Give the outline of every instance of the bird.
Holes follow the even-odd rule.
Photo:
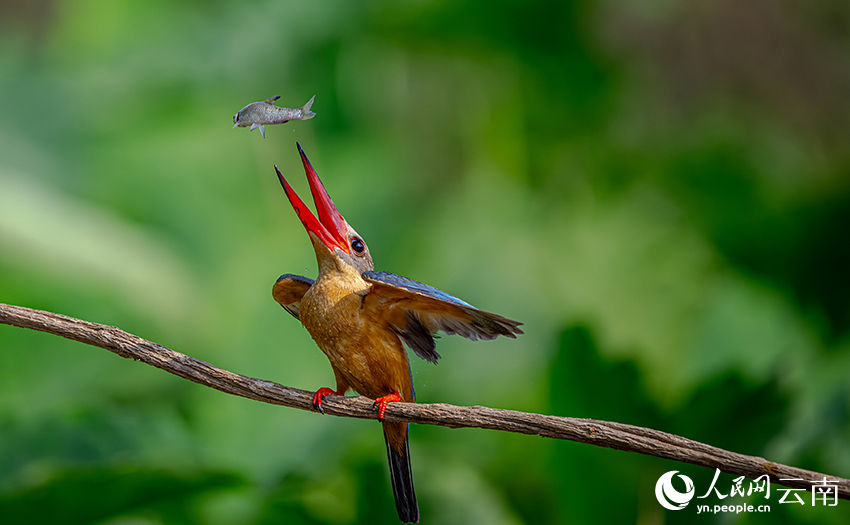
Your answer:
[[[318,215],[318,219],[294,191],[275,164],[275,171],[289,201],[309,235],[317,259],[318,273],[316,280],[293,274],[282,274],[273,285],[272,297],[290,314],[300,321],[331,363],[336,383],[335,389],[321,387],[312,396],[313,407],[322,413],[322,403],[327,395],[343,396],[350,389],[375,401],[386,444],[391,482],[398,516],[403,523],[419,523],[419,512],[413,482],[408,441],[409,424],[384,420],[387,404],[394,402],[415,402],[415,394],[405,345],[421,358],[435,364],[440,357],[435,348],[436,333],[457,334],[471,340],[490,340],[500,336],[513,338],[522,333],[519,322],[481,310],[447,293],[418,281],[383,271],[375,271],[371,254],[364,240],[346,221],[337,209],[300,145],[296,142]]]

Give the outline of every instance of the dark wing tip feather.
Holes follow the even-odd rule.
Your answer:
[[[492,335],[491,339],[501,335],[511,338],[516,338],[516,335],[524,333],[519,327],[522,323],[508,319],[499,315],[477,310],[468,312],[474,320],[474,324],[487,333]]]
[[[300,320],[300,313],[299,308],[293,305],[281,305],[285,310],[295,318],[299,320]]]
[[[397,333],[408,347],[419,357],[435,365],[441,356],[436,350],[435,336],[431,331],[424,327],[417,317],[416,313],[411,310],[407,310],[407,324],[403,329],[393,326],[393,330]]]

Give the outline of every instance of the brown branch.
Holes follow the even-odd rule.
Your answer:
[[[820,483],[825,479],[837,486],[838,497],[850,500],[850,480],[775,463],[762,458],[735,453],[660,431],[612,422],[552,416],[483,407],[463,407],[445,404],[391,403],[386,412],[386,420],[446,426],[452,428],[470,427],[492,429],[562,439],[665,458],[752,478],[768,474],[772,483],[795,488],[811,489],[812,482]],[[123,357],[135,359],[197,383],[228,393],[268,403],[306,410],[314,410],[311,404],[312,393],[271,382],[232,373],[123,331],[115,327],[88,322],[59,314],[0,303],[0,323],[46,332],[109,350]],[[331,415],[369,419],[377,419],[372,400],[362,397],[329,396],[323,404],[324,412]]]

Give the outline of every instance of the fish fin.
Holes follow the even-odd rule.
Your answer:
[[[252,123],[249,131],[252,131],[256,129],[261,126],[256,123]]]
[[[264,126],[262,125],[260,125],[259,128],[261,134],[263,138],[265,138],[264,131]]]
[[[309,111],[315,99],[315,95],[301,108],[302,114],[301,120],[312,119],[316,115],[315,112]]]
[[[280,95],[276,95],[264,101],[264,103],[271,104],[272,104],[281,97]]]

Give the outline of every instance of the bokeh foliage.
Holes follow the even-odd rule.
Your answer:
[[[269,288],[280,273],[316,274],[312,251],[273,174],[275,163],[306,193],[294,141],[300,141],[343,214],[368,241],[378,268],[433,284],[482,308],[524,321],[524,337],[484,343],[442,338],[440,366],[412,363],[419,400],[509,408],[650,426],[732,450],[846,477],[850,476],[850,121],[850,6],[838,0],[809,3],[763,0],[603,2],[565,1],[355,2],[0,0],[0,300],[110,324],[233,371],[310,390],[332,383],[330,367],[302,328],[272,301]],[[0,326],[0,523],[203,524],[396,523],[380,431],[375,423],[320,416],[230,397],[93,348],[38,333]],[[654,499],[655,480],[667,470],[681,470],[705,490],[713,472],[634,454],[494,432],[416,426],[410,438],[423,523],[847,523],[847,506],[820,508],[773,504],[771,515],[697,516],[694,510],[666,513]],[[315,93],[315,120],[266,128],[266,137],[231,127],[230,116],[245,104],[276,94],[283,106],[298,107]]]

